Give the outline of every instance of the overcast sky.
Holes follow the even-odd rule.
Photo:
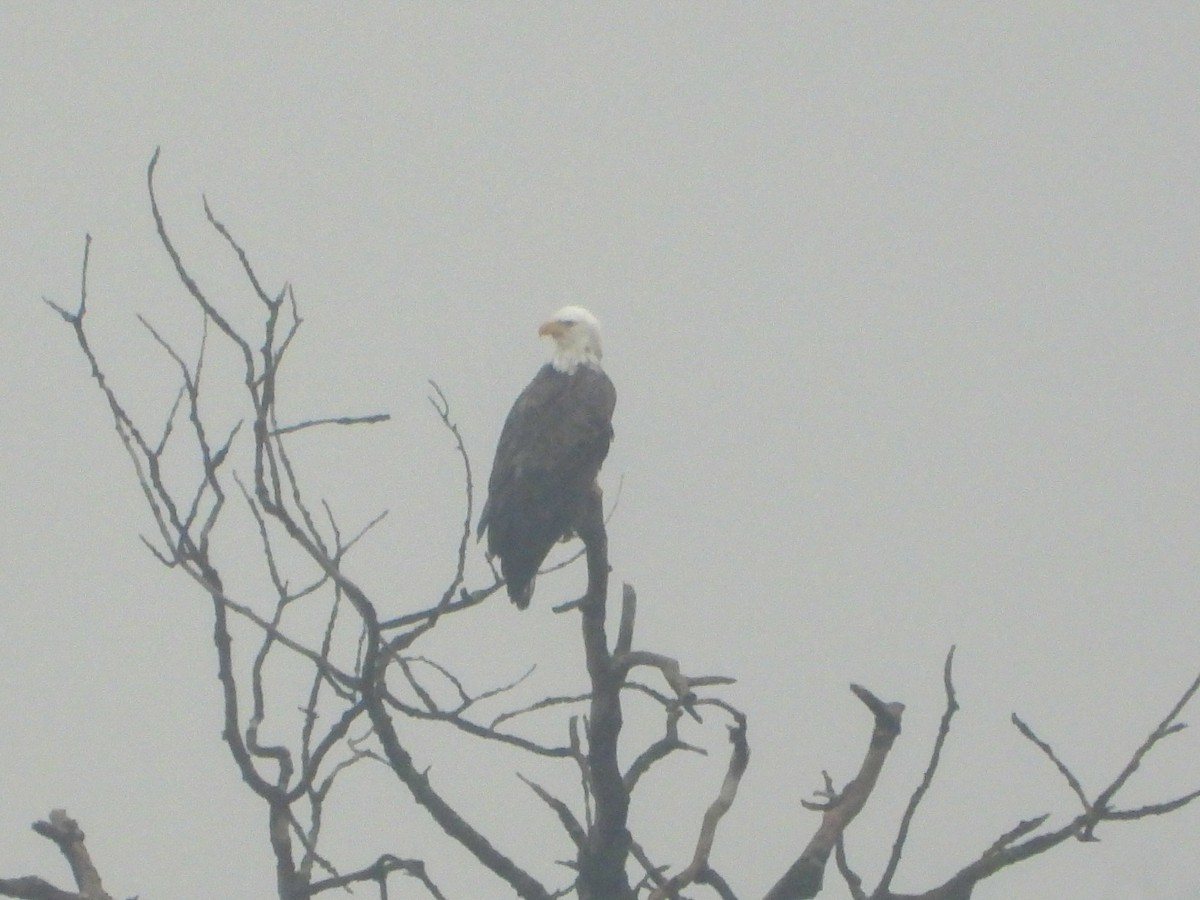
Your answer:
[[[354,574],[398,613],[430,602],[452,569],[462,502],[458,464],[425,399],[429,377],[445,389],[482,479],[508,405],[548,355],[535,327],[564,302],[587,305],[604,323],[606,366],[617,387],[616,438],[601,483],[621,500],[609,532],[614,576],[639,588],[639,644],[680,657],[688,671],[737,676],[726,696],[749,712],[752,764],[713,860],[745,898],[763,894],[818,824],[800,805],[827,770],[840,783],[854,775],[871,725],[848,683],[906,703],[905,727],[870,806],[847,836],[851,856],[871,883],[928,753],[942,708],[941,662],[954,644],[961,714],[895,887],[927,890],[1027,816],[1076,814],[1074,796],[1007,720],[1016,710],[1056,747],[1092,792],[1107,782],[1200,668],[1200,322],[1200,7],[1193,4],[939,4],[273,5],[8,3],[0,6],[0,240],[3,604],[0,608],[0,874],[68,878],[52,846],[27,828],[56,805],[77,816],[114,897],[270,897],[274,878],[261,805],[241,784],[224,748],[206,602],[190,582],[158,568],[137,538],[151,527],[132,473],[68,329],[38,299],[75,300],[85,232],[94,235],[90,284],[97,344],[136,414],[159,422],[174,394],[169,370],[136,313],[194,347],[196,322],[154,238],[144,167],[160,145],[159,199],[192,269],[238,322],[256,315],[227,253],[203,221],[202,194],[249,251],[270,288],[291,281],[305,319],[283,405],[292,417],[390,412],[390,424],[318,437],[296,449],[319,492],[352,523],[391,510],[355,561]],[[984,884],[978,898],[1195,898],[1200,891],[1199,807],[1159,820],[1103,828],[1101,844],[1072,844]],[[547,610],[582,583],[580,571],[544,580],[525,614],[497,598],[441,649],[480,688],[577,659],[576,624]],[[402,789],[348,782],[347,815],[327,827],[348,869],[382,851],[430,854],[433,873],[462,897],[503,896],[495,881],[426,851]],[[429,744],[418,761],[439,784],[459,784],[479,822],[504,825],[513,854],[549,878],[544,836],[556,832],[504,759],[472,788],[488,757]],[[681,866],[723,767],[723,729],[714,722],[703,738],[718,756],[680,764],[633,813],[667,862]],[[1200,787],[1199,739],[1187,731],[1150,757],[1128,790],[1130,806]]]

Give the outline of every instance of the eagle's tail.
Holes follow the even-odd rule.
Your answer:
[[[520,584],[509,581],[506,587],[510,599],[519,610],[523,610],[529,607],[534,590],[534,578],[523,584]]]
[[[476,532],[476,538],[477,542],[481,540],[488,526],[491,514],[491,498],[489,497],[485,504],[480,516]]]

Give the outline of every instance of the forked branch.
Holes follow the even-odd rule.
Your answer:
[[[13,879],[0,879],[0,896],[33,900],[113,900],[102,886],[101,878],[86,849],[84,833],[75,820],[69,817],[63,809],[54,809],[46,820],[35,822],[32,826],[34,831],[54,842],[70,866],[77,888],[76,892],[65,891],[36,876],[29,876]]]
[[[885,703],[861,686],[852,685],[851,689],[874,715],[874,725],[868,747],[857,776],[840,792],[818,806],[804,805],[822,810],[822,821],[816,832],[794,863],[766,895],[766,900],[800,900],[816,896],[822,889],[825,864],[849,825],[862,809],[873,790],[891,748],[900,731],[904,705],[900,703]]]

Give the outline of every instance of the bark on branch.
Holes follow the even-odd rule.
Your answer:
[[[34,831],[54,842],[70,866],[77,888],[76,892],[65,891],[36,876],[29,876],[13,879],[0,879],[0,896],[19,898],[26,900],[113,900],[103,888],[100,875],[92,861],[85,845],[85,835],[79,825],[60,808],[49,813],[48,819],[35,822],[32,826]]]
[[[733,748],[726,776],[717,797],[710,805],[703,818],[702,826],[693,857],[688,866],[657,888],[650,896],[649,900],[661,900],[676,896],[678,891],[694,882],[711,880],[723,883],[709,867],[709,860],[719,821],[732,806],[742,777],[748,765],[750,752],[746,736],[746,717],[739,714],[735,726],[730,728],[730,738]]]
[[[900,732],[903,703],[884,703],[868,690],[853,684],[850,688],[874,715],[874,726],[867,750],[858,774],[842,791],[823,805],[822,822],[804,850],[783,876],[767,894],[765,900],[802,900],[816,896],[822,888],[824,870],[829,857],[849,825],[862,809],[874,788],[892,745]]]
[[[577,887],[580,900],[623,900],[633,896],[626,872],[626,863],[631,847],[631,837],[628,830],[628,795],[618,761],[618,746],[622,725],[621,689],[625,675],[614,663],[609,649],[605,625],[608,577],[607,539],[601,492],[596,486],[588,496],[576,529],[585,545],[588,575],[587,592],[580,605],[586,664],[592,687],[588,725],[587,767],[595,806],[595,818],[584,845],[578,854],[579,876]]]

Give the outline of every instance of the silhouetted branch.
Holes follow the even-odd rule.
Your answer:
[[[36,876],[24,876],[19,878],[9,879],[0,879],[0,896],[19,898],[23,900],[81,900],[81,894],[65,891]]]
[[[738,900],[728,883],[716,870],[709,867],[697,874],[696,883],[706,885],[712,888],[721,900]]]
[[[630,766],[625,776],[626,791],[632,794],[642,776],[646,774],[654,764],[660,761],[676,750],[690,749],[703,753],[703,749],[691,747],[679,739],[678,724],[682,711],[680,707],[668,710],[665,725],[665,734],[639,754]]]
[[[1126,765],[1108,787],[1101,792],[1092,805],[1108,818],[1111,801],[1139,767],[1145,756],[1163,739],[1182,730],[1186,725],[1176,721],[1179,715],[1200,688],[1200,675],[1198,675],[1185,690],[1178,700],[1163,719],[1151,732],[1143,742],[1135,751]],[[1084,838],[1091,838],[1096,822],[1091,822],[1085,827]],[[1188,795],[1189,800],[1179,799],[1183,802],[1188,802],[1196,794]]]
[[[733,748],[727,772],[718,796],[710,805],[705,814],[693,858],[689,865],[651,893],[650,900],[661,900],[695,881],[699,880],[701,875],[710,874],[708,862],[720,818],[732,807],[740,781],[749,762],[749,749],[746,739],[746,718],[740,715],[735,726],[730,729],[730,738]]]
[[[622,727],[621,692],[623,672],[614,666],[608,645],[605,625],[608,575],[607,536],[604,522],[602,496],[597,486],[587,496],[575,530],[585,544],[588,574],[588,589],[579,605],[587,670],[592,689],[588,727],[587,773],[595,806],[595,819],[591,826],[585,847],[579,852],[579,900],[624,900],[632,895],[625,869],[631,838],[627,827],[628,799],[618,760],[618,744]]]
[[[309,428],[327,425],[348,425],[371,424],[389,421],[391,417],[389,414],[373,414],[361,416],[349,416],[331,417],[309,420],[285,426],[276,426],[269,430],[270,437],[277,437],[297,432]]]
[[[441,388],[434,380],[428,381],[436,394],[428,398],[444,426],[450,433],[454,440],[455,448],[463,467],[465,502],[464,519],[460,535],[455,573],[438,606],[442,612],[451,602],[455,593],[464,580],[468,547],[470,546],[471,527],[474,515],[474,483],[470,458],[457,423],[451,418],[449,402]]]
[[[308,889],[307,896],[313,896],[331,889],[347,889],[354,884],[364,882],[374,882],[381,885],[385,883],[389,875],[398,872],[406,874],[420,882],[435,900],[446,900],[444,895],[429,877],[423,861],[402,859],[391,855],[382,855],[369,867],[339,876],[314,882]]]
[[[641,845],[636,841],[631,841],[630,854],[643,869],[644,874],[642,878],[633,888],[639,892],[644,888],[661,886],[667,884],[667,878],[663,873],[670,867],[657,865],[652,862]]]
[[[301,323],[290,285],[272,297],[264,288],[247,254],[204,200],[206,218],[236,254],[264,314],[253,335],[241,333],[207,296],[190,272],[169,233],[155,192],[156,151],[147,170],[147,184],[156,231],[181,283],[202,314],[201,352],[193,365],[147,319],[141,322],[175,365],[181,383],[156,446],[145,439],[111,388],[89,342],[84,322],[88,306],[87,271],[92,239],[86,240],[78,311],[72,312],[46,301],[71,327],[105,397],[158,529],[159,539],[145,544],[164,565],[181,568],[207,592],[213,604],[213,633],[224,718],[222,732],[245,783],[267,802],[279,894],[285,900],[308,896],[310,866],[317,863],[335,875],[323,884],[331,887],[340,877],[316,849],[324,801],[338,774],[362,758],[386,759],[415,797],[451,835],[528,899],[539,900],[548,895],[535,881],[498,853],[425,783],[391,728],[383,696],[384,674],[397,653],[431,623],[384,643],[373,604],[343,568],[347,550],[383,516],[378,517],[346,543],[328,504],[323,502],[331,538],[321,532],[303,493],[285,441],[300,430],[326,424],[354,425],[385,421],[386,415],[315,418],[281,426],[276,415],[280,365]],[[252,483],[238,482],[259,531],[260,558],[274,592],[271,614],[261,615],[227,588],[208,541],[224,510],[225,472],[242,421],[219,431],[223,439],[217,444],[208,437],[213,430],[202,414],[202,371],[209,323],[241,353],[244,391],[240,398],[250,406]],[[285,647],[314,666],[298,739],[262,741],[269,709],[264,672],[272,652]],[[319,648],[312,648],[284,634],[284,620],[295,603],[333,594]],[[239,684],[230,612],[259,628],[261,640],[243,683]],[[170,442],[176,455],[190,456],[197,474],[195,491],[177,491],[164,480],[160,459]],[[350,668],[335,660],[335,632],[341,607],[353,609],[361,641]],[[385,752],[360,749],[348,737],[349,727],[365,712]],[[435,611],[437,615],[479,603],[487,593],[452,604],[465,564],[465,545],[460,551],[455,582]],[[306,571],[297,590],[286,570],[299,558],[317,565],[318,575]],[[341,705],[322,734],[315,730],[325,702]],[[181,449],[177,416],[186,411],[189,443]],[[240,708],[243,689],[250,691],[249,718],[245,722]],[[304,857],[299,866],[292,853],[293,837],[304,845]],[[468,464],[456,429],[443,406],[442,414]],[[308,824],[302,823],[296,805],[307,802]]]
[[[1000,836],[976,859],[962,868],[944,883],[921,894],[904,896],[913,900],[967,900],[978,883],[1007,867],[1046,852],[1071,839],[1094,841],[1093,830],[1102,822],[1133,820],[1172,811],[1200,798],[1199,789],[1164,802],[1126,810],[1112,810],[1111,802],[1147,753],[1164,738],[1179,731],[1182,726],[1176,718],[1200,687],[1199,675],[1183,693],[1162,721],[1134,751],[1129,761],[1095,800],[1089,800],[1078,780],[1047,742],[1037,737],[1029,726],[1014,715],[1014,723],[1025,737],[1050,759],[1082,803],[1083,811],[1059,827],[1047,832],[1035,833],[1050,817],[1045,814],[1023,820]],[[903,899],[884,888],[871,895],[880,900]],[[945,716],[940,734],[947,729]],[[949,657],[946,680],[949,685]],[[947,715],[955,704],[951,700]]]
[[[586,831],[576,818],[567,805],[537,784],[523,776],[519,775],[522,781],[545,803],[554,811],[567,834],[579,850],[583,850],[586,840]]]
[[[885,703],[861,686],[851,685],[852,692],[872,711],[875,721],[869,745],[858,774],[841,793],[829,798],[828,802],[821,805],[822,823],[798,858],[766,895],[766,900],[800,900],[813,897],[821,890],[826,862],[848,826],[862,809],[873,790],[888,754],[900,731],[903,703]]]
[[[867,896],[862,889],[862,879],[851,868],[846,857],[844,833],[838,837],[835,846],[835,861],[838,869],[851,895],[852,900],[867,900]],[[834,796],[832,787],[830,783],[830,796]]]
[[[1055,766],[1079,799],[1085,811],[1090,810],[1091,805],[1079,781],[1062,761],[1057,756],[1049,744],[1041,740],[1033,731],[1017,714],[1013,713],[1011,717],[1011,721],[1021,734],[1037,746]]]
[[[952,670],[955,647],[951,646],[944,663],[943,682],[946,704],[929,762],[920,783],[913,793],[905,810],[886,867],[880,880],[878,892],[887,892],[899,864],[910,826],[916,811],[931,783],[938,767],[942,750],[948,737],[952,720],[959,707],[952,679]]]
[[[54,809],[46,820],[40,820],[31,825],[34,831],[54,842],[70,866],[77,888],[77,892],[65,891],[36,876],[27,876],[14,879],[0,879],[0,895],[27,900],[113,900],[103,888],[101,878],[90,857],[85,845],[85,836],[75,820],[71,819],[63,809]]]

